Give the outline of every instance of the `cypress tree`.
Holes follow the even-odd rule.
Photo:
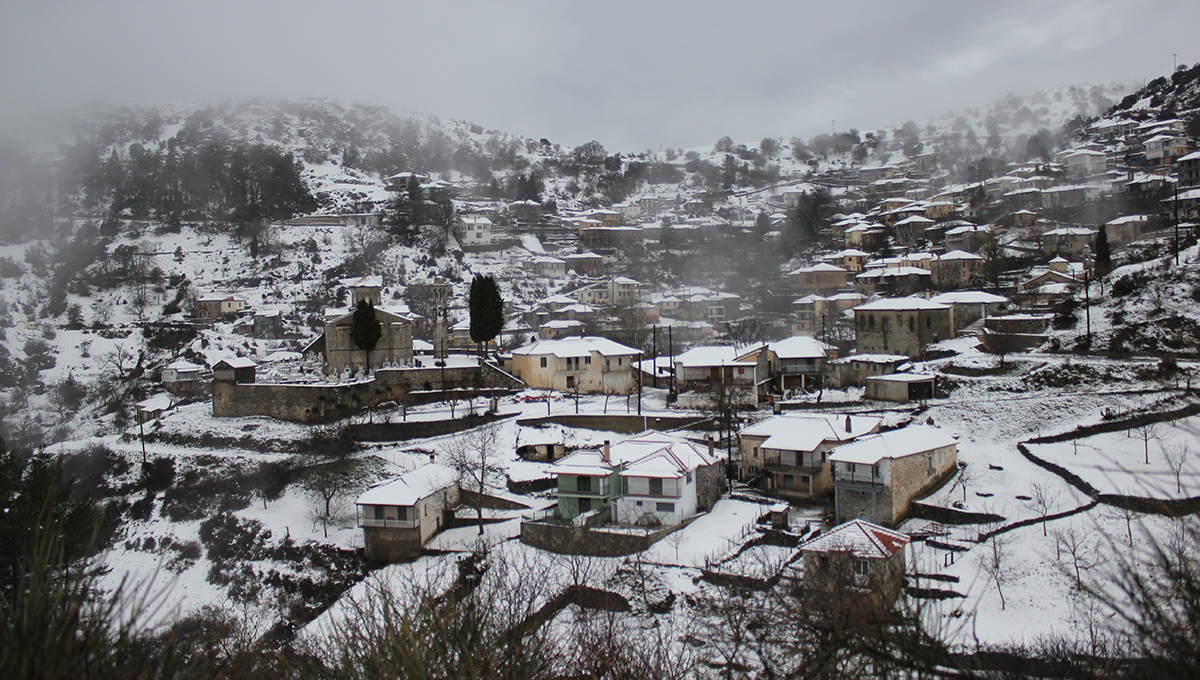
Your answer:
[[[1103,276],[1111,271],[1111,252],[1105,225],[1101,225],[1097,235],[1095,247],[1095,270],[1098,276]]]
[[[350,337],[355,346],[366,353],[366,364],[368,371],[370,368],[369,354],[376,346],[382,334],[382,326],[376,317],[375,311],[372,303],[365,299],[358,302],[352,318],[352,323],[350,331]]]
[[[470,333],[471,340],[478,344],[489,342],[499,334],[504,323],[502,302],[498,286],[493,276],[476,274],[472,281],[469,293]]]

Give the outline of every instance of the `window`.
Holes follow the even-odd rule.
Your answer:
[[[856,576],[865,576],[869,575],[869,562],[866,560],[856,560],[855,571]]]
[[[783,484],[782,485],[784,489],[795,489],[794,478],[792,475],[784,475],[782,480]]]
[[[547,366],[547,358],[545,357],[541,357],[540,360],[540,367],[542,368],[546,368]]]
[[[687,483],[691,483],[693,480],[693,475],[692,471],[689,470],[687,473],[686,478]]]
[[[591,355],[584,357],[584,361],[585,365],[590,365],[591,363]]]
[[[663,480],[659,478],[651,478],[649,481],[649,495],[656,496],[663,496]]]
[[[577,478],[577,491],[582,492],[591,492],[591,477],[582,476]]]
[[[872,465],[872,472],[874,477],[877,478],[881,477],[881,468],[879,464]]]
[[[618,358],[618,366],[622,366],[622,358]]]
[[[590,512],[591,508],[591,499],[586,497],[578,499],[578,505],[579,513],[583,513]]]
[[[656,511],[666,513],[674,513],[675,509],[674,503],[670,503],[658,502],[656,505]]]
[[[915,330],[914,329],[914,318],[910,316],[908,319],[908,327],[910,332]]]
[[[374,519],[381,520],[385,519],[384,508],[381,506],[374,506]]]

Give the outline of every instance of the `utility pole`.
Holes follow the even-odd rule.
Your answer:
[[[653,348],[652,369],[653,373],[652,374],[653,386],[656,390],[658,387],[657,374],[657,360],[658,356],[657,343],[657,323],[652,328]]]

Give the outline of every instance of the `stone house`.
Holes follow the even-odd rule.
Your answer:
[[[949,305],[934,303],[918,297],[908,297],[877,300],[855,308],[856,349],[860,353],[899,353],[915,359],[921,356],[926,345],[955,337],[952,309]]]
[[[890,607],[904,587],[905,565],[905,548],[910,540],[908,536],[856,518],[800,545],[804,569],[805,586],[833,592],[837,583],[865,591],[864,595],[872,600],[869,605],[880,607]]]
[[[1068,255],[1078,257],[1082,255],[1085,248],[1091,248],[1095,238],[1097,230],[1086,227],[1061,227],[1044,232],[1041,237],[1042,250],[1047,256],[1062,255]]]
[[[237,384],[255,383],[257,363],[247,357],[234,357],[222,360],[213,366],[213,376],[214,380],[230,381]]]
[[[881,417],[835,414],[808,413],[801,415],[782,415],[769,418],[739,431],[741,446],[741,476],[743,480],[758,479],[758,487],[768,494],[788,498],[804,498],[831,493],[833,488],[828,456],[834,448],[863,435],[878,432],[882,422]]]
[[[950,305],[952,309],[953,324],[956,329],[963,329],[979,319],[986,319],[989,315],[998,312],[1001,306],[1005,305],[1009,302],[1008,298],[983,291],[969,290],[960,290],[940,294],[930,298],[931,302]]]
[[[932,284],[936,288],[942,290],[954,290],[967,288],[982,272],[984,259],[978,255],[959,250],[952,250],[941,255],[931,263]]]
[[[459,502],[460,494],[456,471],[440,464],[429,463],[395,480],[369,489],[356,499],[358,523],[364,534],[364,550],[368,559],[380,562],[395,562],[418,557],[424,544],[447,524]]]
[[[896,526],[909,512],[910,503],[916,498],[933,490],[951,476],[957,468],[957,442],[950,434],[936,427],[914,426],[863,437],[834,451],[829,457],[832,464],[836,521],[857,518],[889,526]]]
[[[616,394],[627,394],[634,386],[632,364],[640,351],[604,338],[587,336],[549,340],[542,340],[512,351],[512,374],[535,389],[551,389],[559,391]]]
[[[247,301],[237,296],[211,295],[206,295],[198,298],[195,303],[194,314],[195,318],[208,319],[219,318],[228,314],[235,314],[247,308]]]

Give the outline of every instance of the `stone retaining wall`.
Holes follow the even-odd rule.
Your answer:
[[[488,388],[522,389],[525,385],[510,375],[490,365],[469,367],[379,369],[371,379],[345,384],[311,384],[295,385],[242,383],[220,380],[213,380],[213,416],[220,417],[266,416],[294,422],[309,423],[325,423],[337,421],[389,401],[399,402],[409,398],[412,393],[437,389],[461,389],[474,390]]]
[[[539,549],[561,554],[572,554],[605,557],[619,557],[644,551],[654,543],[673,531],[686,525],[670,527],[649,534],[613,532],[548,522],[527,522],[522,522],[520,539],[523,543]]]

